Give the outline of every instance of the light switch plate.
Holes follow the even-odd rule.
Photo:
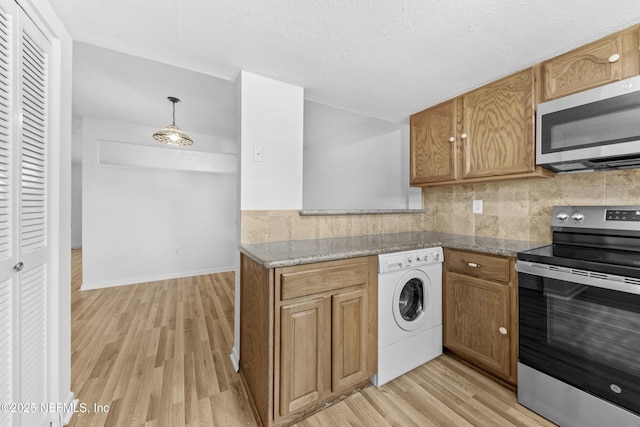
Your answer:
[[[253,146],[253,161],[256,162],[261,162],[263,161],[262,150],[263,149],[262,146]]]
[[[472,208],[472,212],[475,214],[482,214],[483,210],[483,201],[481,200],[473,200]]]

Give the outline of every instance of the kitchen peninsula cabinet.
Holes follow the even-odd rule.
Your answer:
[[[262,425],[268,426],[287,425],[302,418],[368,384],[376,369],[377,317],[377,256],[371,256],[267,269],[243,253],[241,258],[240,311],[240,370],[255,414]]]
[[[554,99],[638,75],[640,71],[640,26],[634,26],[548,60],[542,63],[543,101]]]
[[[447,102],[412,115],[410,120],[411,146],[410,158],[411,164],[411,184],[415,186],[429,186],[460,183],[467,183],[548,176],[553,176],[552,172],[535,165],[534,111],[535,99],[535,68],[531,68],[486,85]]]
[[[517,356],[517,320],[515,260],[512,258],[451,249],[445,249],[445,258],[443,288],[444,333],[443,344],[454,354],[512,384],[516,384]]]

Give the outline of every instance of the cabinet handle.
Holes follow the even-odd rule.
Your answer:
[[[500,334],[505,335],[506,335],[508,331],[507,330],[506,328],[502,327],[500,327],[499,330]]]
[[[21,271],[22,270],[24,266],[23,262],[19,262],[13,266],[13,270],[17,271]]]
[[[467,262],[466,265],[469,267],[476,268],[480,268],[480,265],[476,263],[471,262]]]
[[[455,136],[454,138],[453,136],[449,138],[449,142],[453,142],[451,143],[455,142]]]
[[[620,54],[619,54],[615,53],[617,54],[612,54],[608,59],[608,60],[610,63],[614,63],[618,61],[620,58]]]
[[[467,137],[467,135],[468,134],[465,133],[461,134],[461,138],[464,139],[468,138]]]

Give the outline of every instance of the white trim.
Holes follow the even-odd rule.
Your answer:
[[[232,353],[230,354],[230,358],[235,371],[236,372],[240,371],[239,370],[239,354],[237,349],[235,345],[232,348]]]
[[[68,424],[71,420],[72,416],[73,416],[78,405],[79,400],[75,398],[74,392],[70,392],[67,398],[64,403],[64,408],[66,409],[70,408],[72,411],[67,411],[60,414],[59,425],[64,426]]]
[[[81,290],[88,290],[105,288],[128,285],[152,282],[179,278],[212,274],[224,272],[235,271],[235,266],[230,266],[228,267],[221,267],[213,269],[209,269],[190,271],[171,273],[171,274],[136,277],[112,281],[106,281],[90,283],[83,283],[81,286]]]

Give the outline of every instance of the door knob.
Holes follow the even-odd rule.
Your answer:
[[[22,270],[24,266],[23,262],[18,262],[18,263],[14,265],[13,269],[16,271],[20,271]]]

